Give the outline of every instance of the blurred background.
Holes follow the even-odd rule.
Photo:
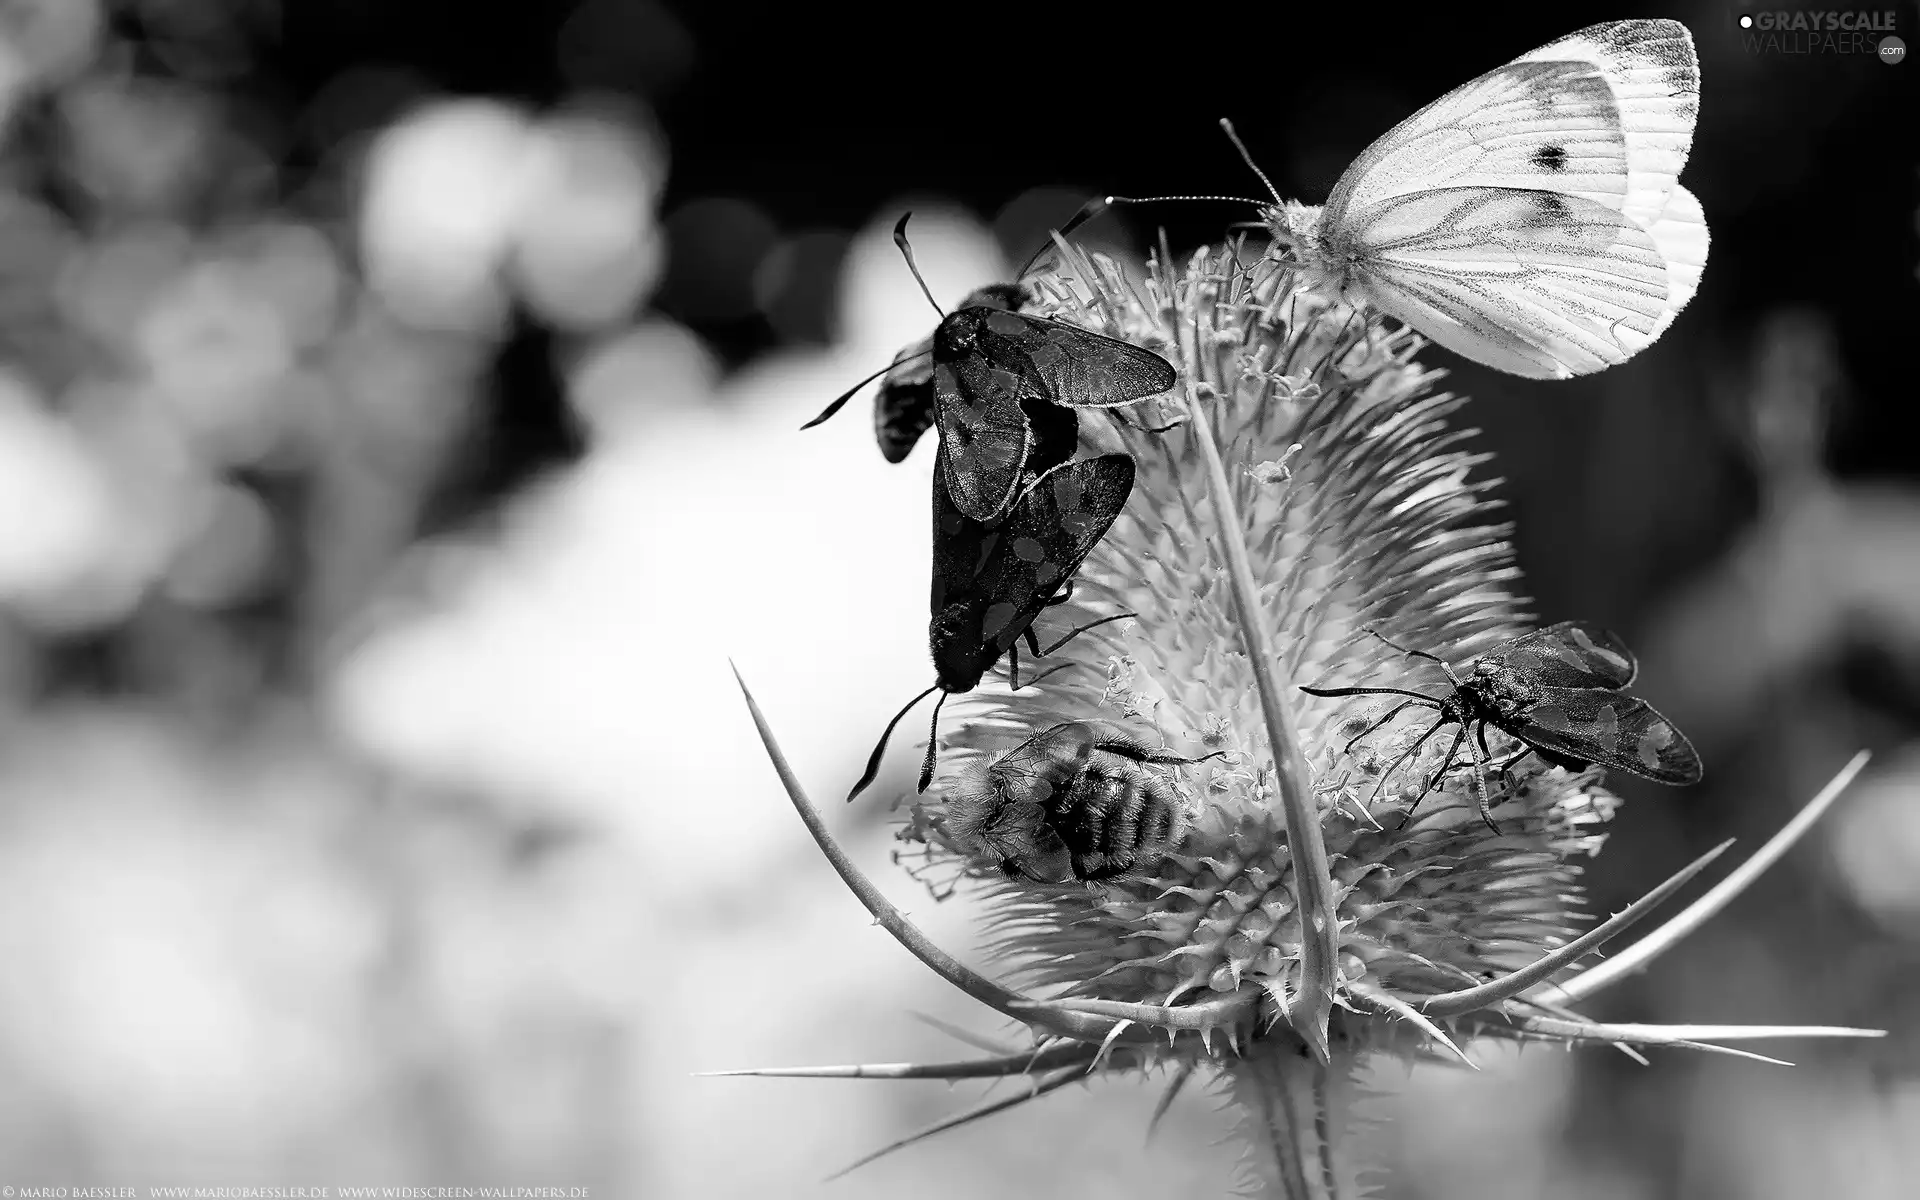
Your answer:
[[[1450,15],[1382,6],[1165,10],[1136,25],[1091,5],[881,7],[589,0],[3,0],[0,11],[0,1171],[9,1185],[536,1185],[645,1197],[1220,1195],[1234,1168],[1213,1101],[1187,1094],[1147,1145],[1155,1086],[1096,1083],[820,1184],[828,1170],[975,1097],[940,1085],[689,1078],[729,1066],[964,1057],[969,1049],[910,1013],[1001,1033],[872,927],[805,838],[754,740],[725,661],[738,661],[816,796],[838,796],[889,713],[924,682],[926,448],[895,469],[873,452],[865,405],[803,438],[796,426],[934,322],[885,235],[910,205],[921,266],[943,303],[1014,269],[1089,194],[1258,193],[1214,121],[1230,115],[1282,193],[1317,203],[1358,149],[1443,90],[1591,21],[1663,14],[1689,23],[1702,56],[1704,103],[1686,180],[1708,210],[1715,245],[1700,295],[1656,347],[1601,376],[1543,386],[1450,361],[1499,464],[1539,614],[1612,624],[1643,654],[1645,693],[1692,735],[1710,770],[1685,794],[1615,781],[1629,802],[1591,875],[1594,911],[1613,909],[1721,837],[1757,845],[1860,746],[1878,755],[1852,797],[1758,890],[1595,1013],[1615,1020],[1885,1025],[1886,1043],[1784,1046],[1795,1071],[1663,1053],[1646,1069],[1612,1053],[1491,1055],[1481,1076],[1425,1069],[1381,1105],[1390,1197],[1903,1197],[1920,1165],[1920,373],[1920,61],[1750,51],[1727,3]],[[877,805],[831,813],[849,844],[945,946],[970,949],[968,914],[886,870],[888,815]],[[1225,205],[1165,205],[1095,222],[1093,244],[1194,246],[1247,213]],[[1920,8],[1885,0],[1908,44],[1920,47]]]

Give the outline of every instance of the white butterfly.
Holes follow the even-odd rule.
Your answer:
[[[1708,232],[1700,204],[1676,181],[1688,155],[1698,108],[1699,66],[1687,28],[1669,19],[1599,24],[1559,39],[1450,92],[1408,118],[1368,147],[1343,173],[1324,207],[1263,205],[1263,215],[1311,283],[1332,287],[1351,300],[1365,301],[1469,359],[1519,375],[1555,379],[1590,373],[1624,361],[1659,337],[1697,290],[1708,251]]]

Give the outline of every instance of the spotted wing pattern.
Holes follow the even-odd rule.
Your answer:
[[[1700,781],[1704,770],[1693,746],[1674,725],[1642,699],[1616,692],[1589,688],[1540,687],[1540,695],[1521,721],[1507,727],[1508,731],[1530,745],[1574,759],[1603,765],[1667,784],[1691,784]]]
[[[1014,363],[1023,360],[1043,395],[1053,403],[1070,407],[1114,407],[1132,403],[1170,389],[1177,380],[1173,367],[1159,355],[1136,346],[1062,322],[1013,313],[993,314],[984,319],[978,341],[984,353],[997,362]]]
[[[1618,690],[1630,686],[1637,673],[1637,661],[1629,649],[1613,633],[1591,622],[1569,621],[1524,633],[1484,657],[1519,671],[1537,685],[1558,688]]]
[[[980,522],[963,512],[947,488],[948,471],[936,471],[934,483],[934,520],[930,647],[941,687],[956,692],[972,690],[984,672],[1011,649],[1109,529],[1131,494],[1135,470],[1131,456],[1116,453],[1054,467],[1032,483],[998,522]]]
[[[931,335],[897,353],[893,366],[883,378],[875,397],[874,419],[876,441],[888,463],[901,463],[935,421],[931,355],[934,341]],[[1029,292],[1017,282],[987,285],[969,294],[957,308],[1017,309],[1029,301]]]

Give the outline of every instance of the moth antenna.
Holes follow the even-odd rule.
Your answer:
[[[938,717],[945,700],[950,693],[943,691],[934,709],[930,723],[928,745],[918,782],[917,792],[924,794],[930,784],[936,760],[937,748],[937,729]]]
[[[928,694],[941,688],[937,683],[917,695],[898,711],[888,723],[870,756],[864,772],[847,796],[847,801],[851,803],[877,776],[884,752],[891,734],[906,713]]]
[[[801,426],[801,430],[809,429],[822,423],[834,415],[857,393],[868,384],[890,371],[896,366],[931,353],[931,347],[925,352],[899,359],[872,373],[854,385],[836,399],[818,415]]]
[[[1063,239],[1093,218],[1106,210],[1113,201],[1112,197],[1101,197],[1089,198],[1067,223],[1057,229],[1057,235]],[[1028,264],[1029,270],[1033,264],[1032,259]],[[1035,260],[1040,256],[1036,253]],[[1046,250],[1043,246],[1042,253]]]
[[[1387,638],[1371,628],[1366,628],[1361,631],[1377,639],[1396,651],[1409,656],[1428,660],[1442,665],[1446,665],[1445,661],[1437,656],[1427,652],[1415,650],[1401,645]]]
[[[906,228],[912,214],[910,210],[902,216],[896,226],[893,235],[893,240],[905,258],[911,272],[929,302],[944,319],[946,314],[933,296],[916,263],[906,236]]]
[[[1076,230],[1107,207],[1107,198],[1095,197],[1084,203],[1064,225],[1053,231],[1052,235],[1063,239]],[[1016,282],[1026,277],[1046,254],[1055,247],[1050,236],[1027,261],[1013,278]]]
[[[1270,193],[1275,205],[1284,205],[1284,201],[1266,174],[1256,163],[1247,148],[1237,134],[1230,119],[1221,117],[1219,124],[1240,154],[1247,166],[1253,171]]]
[[[1320,697],[1339,697],[1359,695],[1395,695],[1404,696],[1432,707],[1438,708],[1441,702],[1432,697],[1402,689],[1390,688],[1357,687],[1337,688],[1320,688],[1300,686],[1298,690]]]

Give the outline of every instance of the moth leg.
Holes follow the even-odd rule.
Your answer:
[[[1350,754],[1353,746],[1362,738],[1387,724],[1401,712],[1414,704],[1414,700],[1405,700],[1390,710],[1383,716],[1369,724],[1358,733],[1343,747],[1342,756]]]
[[[1410,807],[1400,828],[1404,828],[1411,819],[1413,812],[1424,798],[1439,782],[1444,775],[1450,762],[1467,735],[1467,726],[1463,723],[1444,757],[1441,765],[1429,779],[1419,795]],[[1424,736],[1420,742],[1426,741]]]
[[[1065,663],[1050,668],[1029,680],[1026,686],[1035,686],[1054,674],[1078,665],[1074,663]]]
[[[1377,798],[1391,774],[1441,728],[1448,723],[1448,718],[1443,717],[1423,732],[1421,736],[1404,751],[1382,772],[1368,801],[1369,808]]]
[[[1137,431],[1150,434],[1159,434],[1183,427],[1187,423],[1185,419],[1178,420],[1163,426],[1153,427],[1142,425],[1128,419],[1118,412],[1111,412],[1109,415],[1122,424]]]
[[[1496,836],[1501,832],[1491,815],[1489,801],[1489,786],[1485,771],[1487,758],[1492,757],[1486,752],[1485,739],[1485,724],[1483,720],[1478,727],[1477,745],[1469,744],[1469,752],[1473,758],[1473,771],[1476,788],[1476,800],[1480,816]]]
[[[1137,618],[1138,614],[1131,612],[1123,613],[1093,621],[1074,629],[1057,641],[1038,652],[1039,656],[1049,655],[1062,647],[1080,634],[1101,625],[1125,619]]]

